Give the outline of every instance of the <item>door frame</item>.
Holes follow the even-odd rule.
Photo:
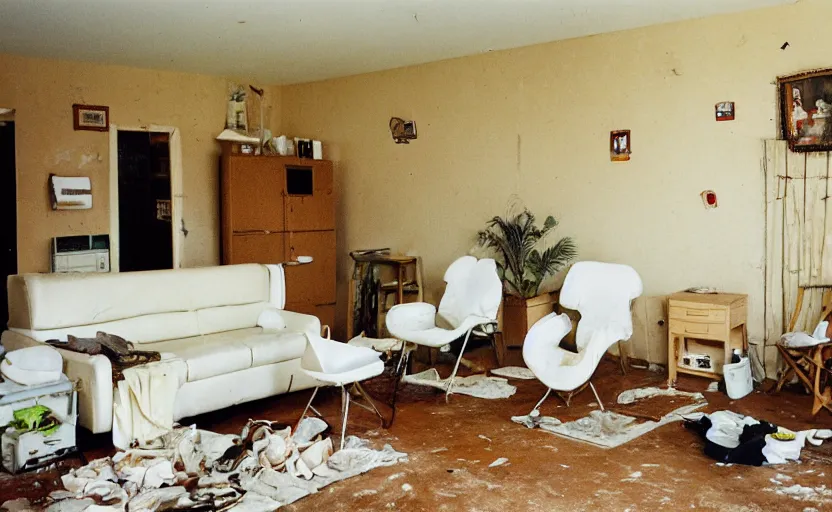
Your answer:
[[[120,272],[120,249],[118,148],[118,131],[169,133],[170,180],[171,186],[171,217],[173,257],[173,269],[181,268],[184,237],[182,216],[183,208],[183,174],[180,130],[176,127],[156,125],[137,126],[123,126],[110,124],[109,133],[109,162],[110,170],[109,174],[110,224],[110,264],[111,272]]]

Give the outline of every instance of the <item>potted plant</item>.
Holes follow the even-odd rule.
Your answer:
[[[562,238],[552,245],[545,240],[558,224],[553,216],[548,216],[541,227],[537,227],[535,215],[524,207],[522,212],[501,217],[496,216],[486,223],[486,228],[478,233],[478,245],[495,251],[499,274],[504,284],[504,294],[502,320],[502,330],[506,346],[517,346],[522,344],[529,329],[538,320],[553,310],[555,299],[551,293],[541,293],[541,286],[546,279],[562,269],[578,253],[574,241],[569,237]]]

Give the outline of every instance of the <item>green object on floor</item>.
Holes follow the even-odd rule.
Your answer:
[[[42,405],[37,405],[18,410],[13,413],[14,420],[8,424],[20,432],[39,431],[45,436],[49,436],[59,429],[60,423],[52,414],[52,412],[49,408]]]

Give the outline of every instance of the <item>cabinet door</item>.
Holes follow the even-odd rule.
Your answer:
[[[283,233],[257,234],[253,233],[251,234],[237,234],[232,237],[231,258],[230,264],[256,263],[263,264],[273,264],[280,263],[284,261],[286,235]]]
[[[287,164],[284,170],[287,178],[287,185],[299,182],[303,184],[303,173],[311,172],[312,183],[311,192],[307,189],[300,188],[297,195],[292,187],[288,187],[286,203],[286,231],[335,230],[335,210],[333,190],[333,171],[331,162],[325,161],[315,161],[308,165],[304,163],[296,166]],[[299,175],[296,182],[294,175]]]
[[[336,289],[335,231],[311,231],[309,232],[293,232],[287,234],[286,252],[285,259],[292,260],[300,256],[313,256],[313,263],[295,266],[287,266],[285,270],[286,282],[287,303],[331,304],[335,302]]]
[[[228,169],[230,184],[228,192],[230,196],[230,217],[233,233],[241,233],[259,231],[279,232],[284,230],[284,204],[283,199],[285,181],[283,167],[280,162],[272,158],[242,155],[229,157]]]

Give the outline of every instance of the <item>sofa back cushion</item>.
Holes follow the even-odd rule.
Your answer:
[[[9,328],[30,331],[61,331],[84,326],[104,331],[108,327],[122,327],[128,341],[147,342],[202,334],[224,329],[254,327],[259,313],[270,300],[270,273],[264,265],[248,264],[186,269],[121,273],[27,274],[10,276],[8,281],[9,299]],[[149,336],[140,335],[141,327],[153,324],[155,332]],[[169,322],[176,323],[175,335],[165,336],[163,331],[172,326]],[[204,318],[207,326],[205,332],[200,326],[200,318]],[[211,312],[218,314],[218,320],[212,321]]]

